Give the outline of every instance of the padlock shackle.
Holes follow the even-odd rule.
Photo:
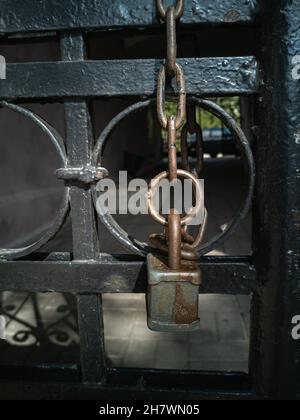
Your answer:
[[[172,208],[168,217],[168,244],[169,268],[172,270],[179,270],[181,265],[181,254],[182,250],[181,245],[182,245],[181,220],[180,215]]]

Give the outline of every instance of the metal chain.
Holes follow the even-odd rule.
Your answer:
[[[196,110],[195,104],[187,104],[187,121],[182,129],[181,136],[181,165],[183,169],[187,171],[191,171],[191,166],[189,162],[188,135],[196,135],[196,164],[192,171],[199,179],[204,169],[204,144],[202,128],[197,121]],[[202,225],[199,226],[198,232],[195,238],[191,242],[188,234],[185,234],[184,241],[192,247],[190,248],[196,249],[202,244],[208,221],[208,213],[206,208]]]
[[[196,134],[196,154],[197,162],[194,171],[199,177],[203,171],[204,167],[204,146],[202,129],[199,123],[197,123],[196,112],[196,108],[194,104],[187,104],[187,121],[182,129],[181,136],[181,153],[182,167],[184,170],[191,171],[191,167],[189,163],[188,154],[188,134],[192,135]]]
[[[168,7],[166,14],[166,22],[167,44],[167,51],[166,72],[169,77],[174,77],[176,70],[177,47],[176,36],[176,13],[174,7]]]
[[[161,69],[158,76],[157,99],[157,108],[158,118],[163,129],[167,130],[168,136],[168,160],[169,164],[168,173],[169,181],[175,184],[178,178],[177,155],[177,131],[183,126],[186,115],[186,88],[184,72],[177,62],[177,49],[176,28],[177,20],[183,15],[184,4],[183,0],[177,0],[176,5],[165,8],[162,0],[157,0],[157,6],[160,17],[166,21],[167,54],[166,63]],[[182,221],[179,215],[173,207],[170,212],[165,230],[165,238],[168,244],[169,265],[170,269],[178,270],[181,264],[182,230]],[[176,79],[178,95],[177,104],[177,114],[168,117],[165,109],[166,95],[166,85],[167,77],[169,80]]]
[[[177,109],[177,113],[175,121],[176,129],[177,130],[181,128],[185,120],[186,116],[186,88],[184,72],[183,71],[179,64],[176,63],[175,70],[175,75],[177,84],[178,94]],[[157,88],[157,106],[158,118],[161,125],[163,129],[167,130],[168,124],[168,118],[166,112],[165,106],[166,90],[166,66],[164,65],[159,72]]]
[[[196,106],[193,104],[189,103],[188,105],[187,103],[187,123],[186,123],[188,131],[191,134],[195,134],[197,126],[196,110]]]
[[[177,62],[176,20],[180,18],[183,13],[184,2],[181,0],[176,2],[176,5],[165,8],[162,1],[157,0],[157,6],[160,17],[166,21],[167,55],[166,63],[160,70],[158,78],[157,95],[157,112],[159,121],[163,129],[167,130],[168,136],[168,163],[169,161],[168,173],[161,174],[164,178],[166,175],[171,183],[176,183],[179,173],[177,165],[177,131],[183,126],[186,115],[186,89],[184,72]],[[154,188],[152,183],[152,188],[149,193],[149,207],[150,213],[155,220],[162,222],[165,226],[165,240],[168,244],[169,268],[175,270],[180,269],[181,264],[182,242],[182,220],[180,216],[173,207],[171,210],[167,220],[165,220],[157,214],[152,205],[152,198]],[[176,79],[178,95],[177,102],[177,113],[168,117],[165,106],[166,100],[166,85],[167,80]],[[160,179],[161,175],[156,178]]]
[[[162,0],[157,0],[157,6],[160,16],[166,23],[167,51],[166,62],[159,71],[157,87],[157,110],[158,118],[162,128],[167,131],[168,145],[168,171],[158,175],[152,182],[148,197],[148,208],[153,219],[165,227],[165,235],[150,235],[150,241],[153,246],[161,250],[167,251],[169,256],[169,268],[175,270],[180,269],[182,258],[193,258],[195,254],[195,245],[202,241],[204,225],[200,227],[196,240],[188,234],[187,225],[199,210],[199,202],[195,211],[181,218],[173,207],[170,211],[170,215],[166,219],[157,212],[153,204],[154,193],[157,186],[164,179],[169,178],[169,182],[176,183],[179,178],[187,178],[192,180],[195,192],[201,195],[203,190],[199,187],[197,175],[190,172],[188,158],[187,135],[197,133],[198,157],[197,173],[203,170],[203,162],[200,158],[203,154],[201,127],[196,122],[196,108],[187,103],[186,82],[183,70],[177,62],[177,51],[176,28],[177,21],[182,15],[184,11],[184,0],[177,0],[175,5],[165,8]],[[176,115],[167,116],[166,107],[166,83],[175,80],[177,87],[177,108]],[[183,169],[177,169],[177,132],[183,127],[181,136],[183,149]]]

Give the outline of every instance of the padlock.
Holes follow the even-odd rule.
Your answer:
[[[194,331],[198,329],[200,325],[198,298],[199,300],[199,289],[202,279],[201,272],[194,262],[190,261],[183,261],[179,270],[171,270],[168,265],[163,259],[150,253],[147,258],[148,272],[148,292],[147,297],[148,319],[148,326],[151,330],[168,332],[177,331]]]
[[[147,297],[148,319],[148,326],[151,330],[168,332],[173,331],[194,331],[198,329],[200,324],[198,299],[199,297],[199,288],[201,284],[201,273],[195,262],[191,261],[183,261],[181,257],[182,245],[181,237],[182,233],[180,216],[173,211],[170,212],[168,226],[168,239],[169,259],[168,261],[151,254],[147,256],[148,272],[148,292]]]

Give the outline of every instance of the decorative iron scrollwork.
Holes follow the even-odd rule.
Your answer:
[[[231,131],[241,153],[241,157],[245,168],[246,178],[246,186],[244,196],[240,207],[232,219],[226,224],[226,228],[217,236],[213,238],[208,242],[197,245],[196,256],[192,259],[198,259],[219,247],[231,237],[240,225],[249,211],[251,206],[255,183],[255,163],[250,145],[243,131],[233,117],[217,104],[209,100],[192,97],[189,102],[202,109],[211,113],[222,121],[227,128]],[[99,217],[104,225],[113,236],[125,247],[132,252],[136,254],[144,257],[156,249],[147,243],[141,242],[132,237],[123,229],[109,213],[103,211],[99,213]],[[138,102],[128,107],[113,118],[101,134],[97,141],[93,153],[92,162],[93,166],[102,165],[102,160],[105,148],[111,134],[118,124],[130,115],[148,107],[156,99],[149,99],[149,100]],[[95,204],[97,198],[96,187],[92,185]],[[165,256],[165,251],[161,253]]]
[[[49,242],[59,231],[63,225],[69,211],[69,188],[66,186],[61,203],[56,216],[49,229],[39,240],[30,245],[23,248],[15,249],[0,249],[0,258],[7,259],[7,260],[20,258],[30,254],[36,251]],[[0,107],[7,108],[28,118],[39,127],[40,127],[50,140],[55,149],[63,167],[67,168],[67,156],[63,140],[56,130],[45,121],[41,117],[29,110],[17,105],[3,101],[0,101]]]

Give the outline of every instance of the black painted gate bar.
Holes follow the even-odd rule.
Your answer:
[[[130,256],[121,257],[102,254],[101,261],[90,261],[88,265],[83,261],[72,261],[71,254],[60,254],[47,255],[39,254],[35,257],[43,261],[35,261],[34,265],[29,261],[9,261],[0,263],[0,290],[7,288],[12,291],[37,292],[50,292],[54,290],[63,293],[113,293],[117,290],[121,293],[145,293],[147,286],[146,277],[147,273],[145,260]],[[247,257],[203,257],[201,261],[201,269],[206,280],[202,287],[202,293],[231,294],[251,294],[256,288],[256,274],[252,259]],[[30,277],[30,283],[24,283],[24,276]]]
[[[7,82],[0,85],[0,95],[2,99],[15,99],[19,100],[37,98],[60,99],[64,97],[80,97],[91,98],[95,97],[134,96],[147,96],[154,95],[156,87],[155,81],[158,71],[162,64],[161,60],[150,59],[146,60],[121,60],[97,61],[87,60],[83,61],[72,60],[50,63],[33,63],[7,64]],[[187,75],[187,92],[192,95],[201,93],[206,96],[226,95],[253,94],[258,91],[258,74],[257,63],[254,57],[221,57],[217,58],[191,58],[178,60]],[[205,73],[205,79],[198,76]],[[79,82],[74,85],[73,80],[77,80]],[[52,83],[48,83],[51,76]]]
[[[112,0],[97,0],[83,0],[79,2],[75,0],[64,1],[54,0],[45,1],[35,0],[1,0],[1,13],[0,34],[43,31],[79,29],[103,29],[125,27],[142,27],[159,24],[155,2],[151,0]],[[182,18],[182,24],[217,23],[227,24],[236,23],[253,23],[258,10],[258,2],[254,0],[245,1],[235,0],[224,0],[216,7],[212,7],[211,0],[186,0],[185,12]]]
[[[202,24],[229,25],[256,25],[257,32],[264,29],[259,48],[260,57],[214,57],[181,59],[188,81],[188,93],[201,96],[244,95],[261,95],[261,133],[255,145],[258,175],[253,232],[254,257],[203,257],[201,264],[207,282],[202,292],[212,293],[254,294],[252,313],[251,363],[249,375],[237,373],[167,371],[108,368],[105,364],[104,334],[101,293],[137,293],[146,291],[145,261],[136,257],[108,256],[99,252],[95,214],[90,189],[77,186],[70,187],[70,201],[73,237],[73,254],[33,254],[17,260],[0,257],[0,291],[46,291],[69,292],[77,294],[80,334],[81,366],[64,366],[62,370],[48,364],[32,367],[40,381],[30,381],[30,374],[23,384],[9,376],[10,367],[0,370],[0,398],[67,398],[120,399],[155,398],[159,399],[274,398],[300,397],[300,343],[291,339],[291,318],[300,313],[299,242],[300,209],[299,178],[300,156],[300,81],[292,77],[292,59],[300,53],[300,0],[221,0],[187,0],[182,25],[189,25],[197,31]],[[88,165],[93,144],[88,100],[98,97],[153,96],[156,89],[155,82],[161,60],[86,60],[86,31],[158,26],[155,0],[114,0],[94,0],[2,0],[1,5],[0,33],[3,40],[15,36],[28,37],[48,31],[59,34],[61,46],[61,61],[50,63],[32,63],[8,64],[6,81],[0,80],[0,98],[15,102],[30,100],[37,102],[57,100],[64,102],[65,111],[68,165]],[[45,380],[50,372],[59,372],[55,381]],[[63,369],[65,377],[69,371],[71,380],[58,382]],[[74,381],[74,369],[81,381]]]
[[[101,382],[104,372],[104,362],[105,358],[102,301],[101,295],[89,294],[84,295],[78,294],[78,311],[82,378],[84,382]],[[96,226],[95,213],[92,198],[92,192],[81,187],[71,185],[70,197],[74,260],[91,261],[99,259],[99,243]],[[85,167],[89,163],[93,145],[93,139],[90,114],[88,105],[86,101],[69,100],[65,102],[65,112],[69,165],[76,167]],[[86,59],[86,47],[84,37],[80,34],[73,35],[67,34],[62,36],[61,43],[62,61],[82,61]]]
[[[279,398],[294,398],[300,394],[300,341],[292,340],[292,318],[300,313],[300,180],[299,174],[300,166],[300,77],[295,77],[295,58],[300,52],[300,0],[274,2],[269,0],[263,2],[262,18],[268,15],[268,25],[263,25],[263,47],[261,61],[263,67],[265,82],[262,92],[263,101],[261,108],[261,132],[257,148],[257,163],[258,171],[255,225],[260,228],[255,230],[255,259],[257,271],[258,287],[254,297],[251,354],[252,371],[259,394]]]

